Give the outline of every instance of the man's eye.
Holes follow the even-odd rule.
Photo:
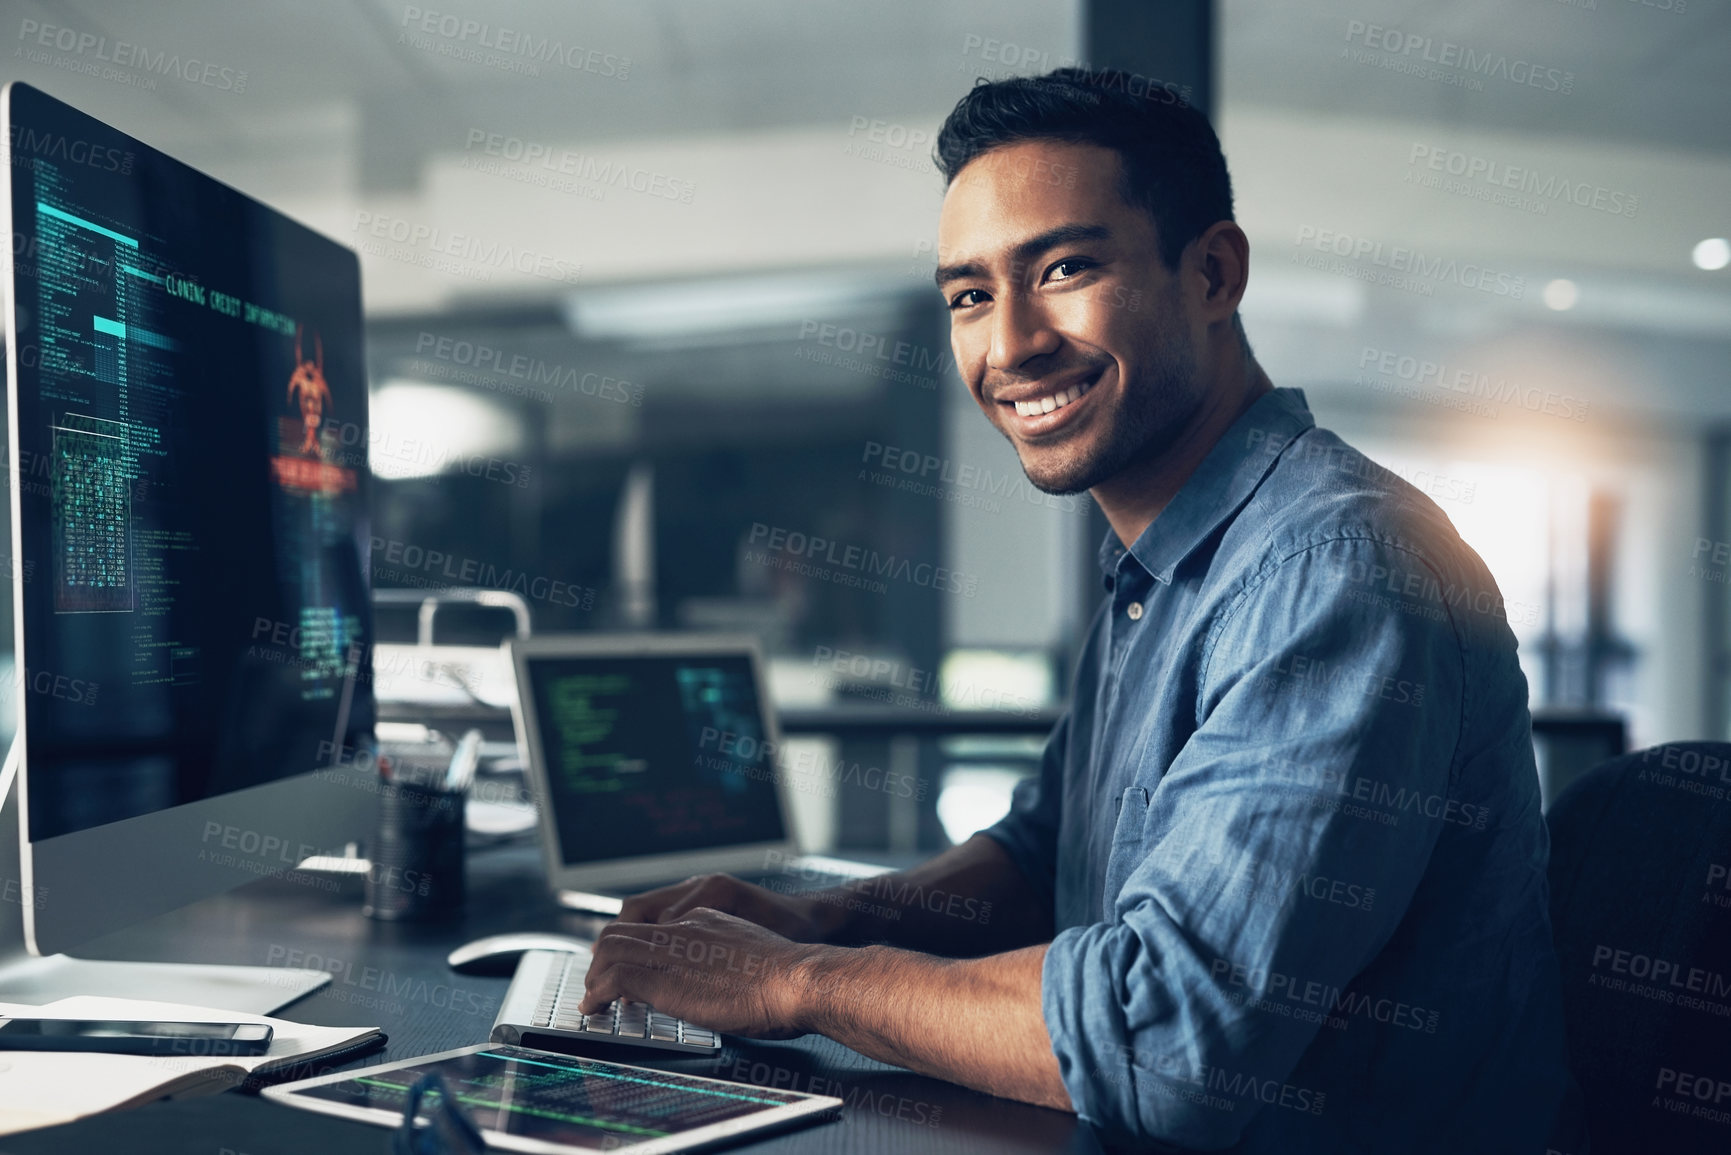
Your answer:
[[[1090,262],[1076,258],[1070,258],[1059,262],[1052,267],[1050,272],[1053,279],[1067,279],[1074,276],[1090,267]],[[1063,270],[1071,270],[1065,274]]]
[[[968,298],[983,298],[983,293],[977,289],[968,289],[958,294],[950,300],[948,307],[952,310],[980,303],[980,300],[972,300]]]

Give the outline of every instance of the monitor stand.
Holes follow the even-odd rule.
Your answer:
[[[269,1013],[331,982],[332,974],[321,970],[259,966],[113,961],[81,959],[62,954],[41,956],[30,953],[24,934],[22,901],[30,901],[22,882],[19,812],[16,785],[16,742],[0,771],[0,952],[0,1002],[39,1005],[75,995],[96,995],[188,1004],[214,1010]]]

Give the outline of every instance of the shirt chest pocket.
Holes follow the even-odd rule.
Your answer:
[[[1111,922],[1117,898],[1129,876],[1146,856],[1147,830],[1146,818],[1150,799],[1148,791],[1144,787],[1133,786],[1126,789],[1117,801],[1115,826],[1107,859],[1102,899],[1103,917]]]

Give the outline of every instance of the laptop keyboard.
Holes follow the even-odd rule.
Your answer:
[[[797,894],[831,888],[852,881],[857,881],[859,876],[816,871],[795,873],[784,871],[744,873],[735,876],[741,881],[785,894]]]
[[[584,993],[584,981],[591,956],[586,953],[563,953],[561,961],[549,968],[525,1029],[559,1031],[601,1042],[625,1043],[708,1054],[720,1047],[718,1034],[660,1012],[645,1003],[621,999],[593,1014],[584,1014],[577,1010]]]

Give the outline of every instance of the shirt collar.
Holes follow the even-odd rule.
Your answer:
[[[1257,399],[1230,427],[1163,510],[1129,548],[1128,554],[1161,584],[1170,584],[1176,567],[1247,500],[1291,440],[1316,424],[1301,389],[1279,387]],[[1125,551],[1113,531],[1108,530],[1099,552],[1099,563],[1110,584]]]

